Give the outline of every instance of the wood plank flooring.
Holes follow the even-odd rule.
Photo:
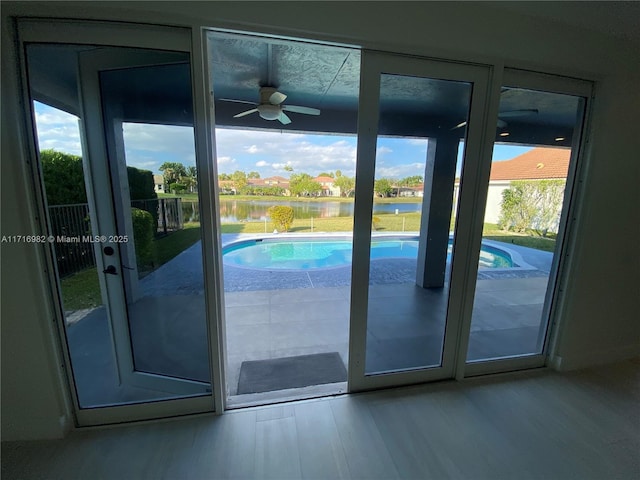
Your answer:
[[[332,479],[360,478],[463,479],[640,479],[640,359],[587,370],[562,374],[545,370],[442,383],[239,410],[218,417],[204,416],[73,432],[61,441],[9,442],[2,444],[2,479],[211,479],[215,478]]]

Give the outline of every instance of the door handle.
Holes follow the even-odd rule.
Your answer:
[[[116,267],[113,265],[109,265],[102,272],[106,274],[117,275]]]

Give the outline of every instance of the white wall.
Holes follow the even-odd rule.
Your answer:
[[[502,193],[504,190],[509,188],[510,182],[508,181],[495,181],[489,183],[487,198],[487,202],[485,212],[484,223],[490,223],[497,224],[500,216],[501,211]]]
[[[640,353],[640,328],[637,318],[640,310],[638,249],[640,206],[638,195],[640,137],[635,130],[640,106],[637,46],[588,31],[519,14],[483,3],[387,2],[273,3],[217,2],[198,3],[180,2],[96,2],[60,4],[33,2],[16,3],[2,2],[3,32],[5,15],[21,15],[103,19],[191,26],[236,26],[244,21],[247,30],[271,29],[275,33],[313,37],[435,57],[467,59],[482,62],[504,61],[507,65],[596,80],[600,81],[589,152],[590,168],[588,179],[581,190],[584,196],[575,237],[576,241],[558,338],[556,363],[563,369],[591,364],[613,357]],[[2,439],[43,437],[59,434],[58,418],[69,413],[64,398],[49,320],[45,293],[41,287],[42,269],[26,246],[8,252],[2,245],[3,274],[11,272],[10,280],[2,283]],[[7,64],[12,60],[11,42],[3,37],[2,48],[3,73],[2,92],[2,233],[29,231],[27,202],[29,187],[23,171],[15,120],[22,119]]]
[[[42,273],[44,271],[37,245],[24,243],[3,243],[0,248],[1,258],[1,369],[2,389],[1,402],[2,424],[2,440],[14,439],[53,438],[62,436],[70,422],[71,414],[67,400],[60,358],[56,351],[54,317],[47,295]],[[27,166],[21,162],[15,111],[18,106],[19,97],[15,94],[14,71],[8,53],[11,41],[3,18],[2,33],[2,91],[1,192],[1,235],[29,235],[35,233],[34,222],[36,215],[33,211],[25,175]]]

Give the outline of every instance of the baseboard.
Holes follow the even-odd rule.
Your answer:
[[[602,365],[630,359],[640,356],[640,344],[635,344],[608,349],[596,350],[586,353],[570,355],[556,355],[549,357],[548,366],[558,371],[568,371]]]

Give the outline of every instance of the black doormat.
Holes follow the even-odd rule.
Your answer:
[[[256,361],[244,361],[241,366],[238,385],[238,394],[258,393],[286,389],[347,381],[347,372],[338,352],[332,352]]]

